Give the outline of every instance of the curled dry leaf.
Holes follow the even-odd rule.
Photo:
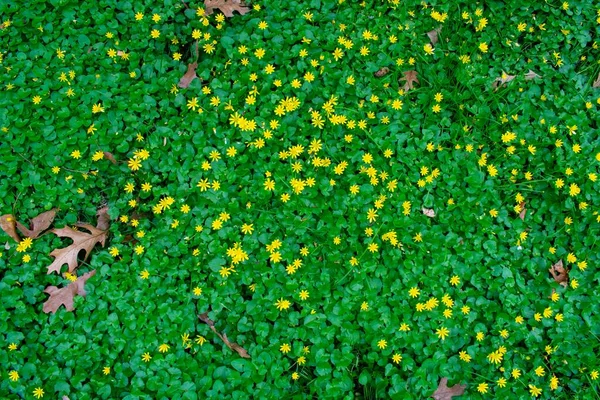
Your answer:
[[[441,27],[439,27],[431,31],[427,32],[427,36],[428,36],[433,47],[434,46],[438,43],[439,38],[438,37],[438,36],[441,31]]]
[[[0,228],[12,238],[17,242],[22,241],[16,231],[16,220],[12,214],[6,214],[1,216],[0,217]]]
[[[417,71],[413,70],[408,70],[410,71],[404,71],[403,73],[404,77],[400,78],[400,80],[405,80],[406,82],[403,87],[404,91],[407,91],[414,88],[414,83],[419,83],[417,76]]]
[[[531,80],[536,78],[540,78],[542,77],[531,70],[529,70],[525,75],[525,80]]]
[[[36,238],[52,224],[56,215],[57,209],[56,208],[40,214],[31,220],[30,223],[31,229],[29,229],[19,222],[16,222],[17,227],[22,234],[27,237],[34,239]]]
[[[114,164],[116,165],[117,163],[115,158],[113,154],[109,152],[105,151],[104,152],[104,157],[110,161]]]
[[[205,7],[205,11],[206,15],[211,15],[215,9],[219,9],[226,17],[233,17],[233,12],[236,11],[240,14],[243,15],[250,12],[250,8],[244,4],[241,0],[204,0]]]
[[[501,86],[511,81],[515,78],[515,75],[509,75],[502,71],[502,76],[493,81],[492,86],[495,90],[496,89],[500,86]]]
[[[382,77],[388,74],[389,72],[389,68],[387,67],[383,67],[374,73],[375,78],[376,77]]]
[[[194,63],[190,64],[188,64],[188,68],[186,72],[177,85],[181,88],[185,88],[189,87],[189,86],[193,80],[197,78],[196,72],[197,64],[195,61]]]
[[[457,384],[451,387],[448,387],[447,384],[448,379],[444,377],[441,379],[437,389],[431,396],[436,400],[452,400],[452,396],[459,396],[463,394],[466,387],[466,385],[461,385]]]
[[[74,298],[75,295],[86,296],[86,292],[84,286],[86,281],[91,277],[95,275],[96,271],[95,269],[77,278],[76,280],[65,287],[59,289],[57,286],[49,286],[43,291],[51,296],[49,298],[43,305],[43,310],[46,314],[50,312],[55,313],[61,305],[64,305],[67,311],[72,311]]]
[[[521,210],[519,214],[520,219],[524,220],[526,213],[525,202],[521,202],[519,205],[519,206]]]
[[[600,74],[599,72],[598,76],[594,82],[593,81],[592,87],[595,88],[599,88],[600,86]]]
[[[222,334],[218,332],[214,326],[214,322],[209,318],[207,313],[197,315],[201,322],[206,323],[215,334],[224,342],[226,346],[235,351],[243,358],[251,358],[245,349],[236,343],[230,341],[225,333]]]
[[[432,209],[422,208],[422,210],[423,214],[431,218],[435,217],[435,211]]]
[[[556,282],[565,287],[567,287],[568,281],[568,275],[569,271],[565,269],[563,263],[562,259],[560,259],[557,263],[552,265],[549,271],[553,277]]]

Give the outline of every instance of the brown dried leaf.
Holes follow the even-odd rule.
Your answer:
[[[177,85],[181,88],[185,88],[189,87],[189,86],[193,80],[197,78],[196,72],[197,64],[195,61],[194,63],[190,64],[188,64],[188,68],[186,72]]]
[[[96,228],[103,231],[107,231],[109,229],[110,223],[110,218],[108,214],[108,206],[104,206],[97,210],[97,223]]]
[[[78,267],[78,262],[77,258],[80,251],[85,251],[84,261],[85,261],[94,247],[98,242],[104,247],[107,236],[107,229],[99,229],[88,224],[78,223],[77,226],[87,230],[91,233],[84,232],[67,227],[52,230],[58,237],[70,237],[74,242],[68,247],[54,250],[49,254],[56,258],[48,268],[47,274],[54,272],[60,273],[60,269],[64,264],[68,264],[68,272],[71,273]],[[108,229],[109,222],[107,212],[107,207],[104,207],[98,211],[98,221],[97,226],[102,228],[106,227]]]
[[[15,226],[16,220],[12,214],[7,214],[0,216],[0,228],[12,238],[17,242],[22,241],[16,231]]]
[[[597,78],[593,83],[592,87],[595,88],[600,88],[600,73],[599,73]]]
[[[536,78],[540,78],[542,77],[531,70],[525,74],[525,80],[531,80]]]
[[[206,15],[211,15],[215,9],[219,9],[226,17],[233,17],[233,11],[237,11],[239,14],[243,15],[251,11],[250,7],[246,6],[241,0],[204,0],[205,7],[205,11]]]
[[[431,218],[434,218],[435,216],[435,211],[432,209],[422,208],[422,210],[423,214]]]
[[[493,88],[496,89],[500,86],[501,86],[511,81],[515,78],[515,75],[509,75],[502,71],[502,73],[501,77],[497,78],[494,81],[492,85]]]
[[[93,270],[81,276],[76,280],[65,287],[59,289],[55,286],[48,286],[44,292],[50,294],[49,299],[43,304],[43,310],[46,314],[50,312],[55,313],[61,305],[64,305],[67,311],[73,311],[73,301],[75,295],[86,296],[86,292],[84,288],[85,283],[91,276],[95,275],[96,270]]]
[[[438,43],[438,36],[441,31],[441,27],[439,27],[431,31],[427,32],[427,36],[428,36],[433,47],[434,46]]]
[[[214,326],[214,322],[208,317],[208,313],[204,313],[197,315],[201,322],[206,323],[215,334],[224,342],[226,346],[235,351],[243,358],[251,358],[245,349],[236,343],[229,341],[225,333],[222,334],[218,332]]]
[[[435,392],[430,396],[437,400],[452,400],[452,396],[459,396],[463,394],[466,387],[466,385],[461,385],[457,384],[451,387],[448,387],[447,384],[448,379],[444,377],[440,381],[439,385]]]
[[[34,218],[30,222],[31,230],[27,228],[18,221],[16,222],[18,230],[25,236],[34,239],[36,238],[51,225],[54,220],[56,213],[58,209],[54,208],[54,209],[48,211],[40,214]]]
[[[382,77],[388,74],[389,72],[389,68],[387,67],[383,67],[374,73],[375,78],[376,77]]]
[[[104,157],[110,161],[114,164],[116,165],[117,163],[115,158],[113,154],[109,152],[105,151],[104,152]]]
[[[568,277],[569,271],[565,269],[563,263],[562,258],[555,264],[553,264],[549,270],[555,281],[556,282],[565,287],[567,287],[568,281]]]
[[[521,209],[520,214],[519,212],[519,217],[523,220],[524,220],[526,213],[525,202],[521,202],[519,205],[519,206]]]
[[[405,80],[406,82],[403,88],[405,92],[406,91],[407,91],[414,88],[414,83],[419,83],[417,76],[417,71],[413,70],[408,70],[410,71],[403,71],[404,77],[400,78],[400,80]]]

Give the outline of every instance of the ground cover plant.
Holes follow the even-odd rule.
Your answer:
[[[0,293],[0,397],[8,399],[49,398],[75,399],[322,398],[598,398],[600,324],[598,254],[600,141],[597,134],[600,103],[600,9],[591,1],[498,2],[334,1],[174,1],[6,1],[0,3],[0,163]]]

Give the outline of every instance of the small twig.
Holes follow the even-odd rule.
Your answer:
[[[181,0],[186,9],[190,9],[190,7],[186,4],[184,0]]]

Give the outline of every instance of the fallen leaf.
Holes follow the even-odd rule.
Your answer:
[[[206,323],[215,334],[224,342],[226,346],[235,351],[243,358],[251,358],[245,349],[236,343],[229,341],[225,333],[222,334],[218,332],[214,326],[214,322],[209,318],[207,313],[202,313],[204,314],[197,315],[201,322]]]
[[[188,64],[188,68],[186,72],[177,85],[181,88],[185,88],[189,87],[189,86],[193,80],[197,78],[196,72],[197,64],[195,61],[194,63],[190,64]]]
[[[239,14],[243,15],[250,12],[250,8],[244,4],[241,0],[205,0],[204,2],[206,15],[211,15],[215,9],[219,9],[226,17],[233,17],[233,11],[237,11]]]
[[[109,152],[105,151],[104,152],[104,157],[106,158],[114,164],[116,165],[117,163],[115,158],[113,154]]]
[[[389,68],[385,67],[383,67],[374,73],[375,78],[376,77],[382,77],[388,74],[389,72]]]
[[[549,271],[553,277],[556,282],[565,287],[567,287],[568,281],[568,275],[569,271],[565,269],[563,263],[562,259],[560,259],[557,263],[552,265]]]
[[[542,77],[531,70],[525,74],[525,79],[527,80],[531,80],[536,78],[540,78]]]
[[[27,228],[18,221],[16,223],[17,227],[22,234],[27,237],[34,239],[36,238],[52,224],[56,215],[57,209],[55,208],[40,214],[34,218],[30,222],[31,230]]]
[[[441,27],[439,27],[433,30],[428,32],[427,31],[427,36],[428,36],[433,47],[436,43],[438,43],[438,36],[441,31]]]
[[[68,264],[68,272],[71,273],[78,267],[78,255],[81,251],[85,251],[84,262],[96,244],[100,243],[104,248],[109,222],[107,211],[108,207],[103,207],[97,212],[98,218],[97,227],[82,223],[76,225],[87,230],[91,233],[84,232],[67,227],[52,230],[53,233],[60,237],[70,237],[74,242],[68,247],[54,250],[49,254],[56,258],[48,268],[47,274],[54,272],[60,273],[60,269],[64,264]]]
[[[414,88],[414,83],[419,83],[417,76],[417,71],[413,70],[408,70],[410,71],[403,71],[404,77],[400,78],[400,80],[406,80],[404,87],[403,86],[404,91],[407,91]]]
[[[502,76],[493,81],[492,86],[495,90],[496,89],[500,86],[501,86],[511,81],[515,78],[515,75],[509,75],[502,71]]]
[[[76,280],[65,287],[59,289],[55,286],[49,286],[43,291],[51,296],[49,298],[43,305],[43,310],[46,314],[50,312],[55,313],[61,305],[64,305],[67,311],[73,311],[73,301],[75,295],[86,296],[86,292],[84,288],[85,282],[91,277],[95,275],[96,270],[93,270],[77,278]]]
[[[466,385],[461,385],[457,384],[451,387],[448,387],[447,384],[448,379],[444,377],[441,379],[437,389],[431,396],[436,400],[452,400],[452,397],[459,396],[463,394],[466,387]]]
[[[12,214],[7,214],[0,216],[0,228],[12,238],[17,242],[22,241],[16,231],[15,226],[16,220]]]
[[[599,73],[597,78],[593,83],[592,87],[595,88],[599,88],[600,86],[600,73]]]
[[[103,206],[97,210],[97,223],[96,228],[100,230],[106,231],[109,229],[110,223],[110,218],[108,214],[108,208],[107,206]]]
[[[521,209],[520,214],[519,212],[519,217],[523,220],[524,220],[526,213],[525,202],[521,202],[519,205],[519,206]]]
[[[422,208],[422,210],[423,214],[431,218],[435,217],[435,211],[432,209]]]

